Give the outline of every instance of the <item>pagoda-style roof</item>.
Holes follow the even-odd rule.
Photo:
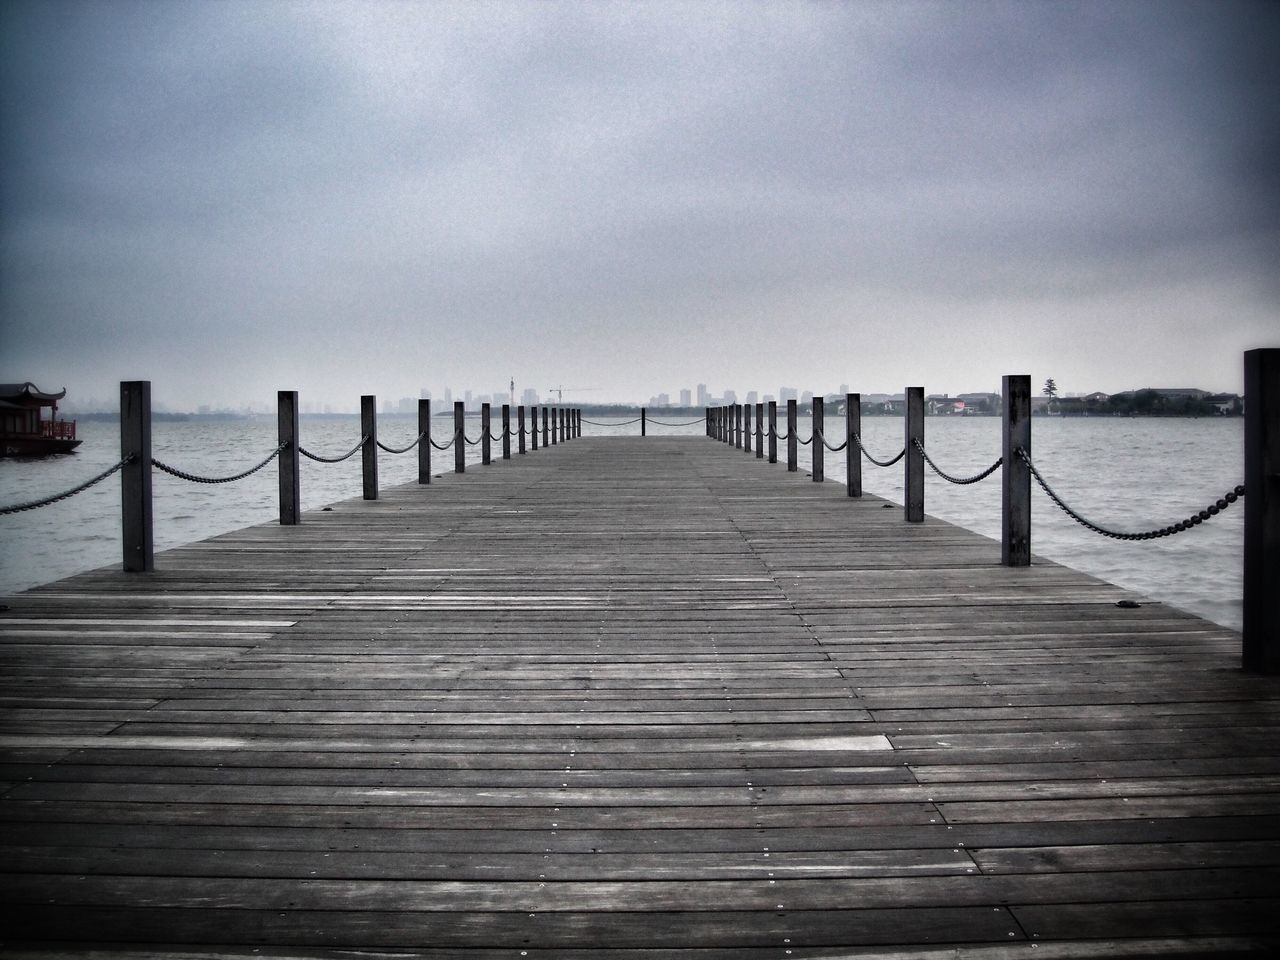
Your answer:
[[[18,384],[0,384],[0,401],[9,405],[26,407],[52,405],[66,396],[66,388],[57,393],[46,393],[30,382]]]

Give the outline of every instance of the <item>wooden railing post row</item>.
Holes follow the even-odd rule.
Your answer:
[[[768,442],[769,452],[768,459],[770,464],[777,464],[777,401],[769,401],[768,406],[769,428],[769,438]]]
[[[379,492],[378,485],[378,460],[376,408],[376,395],[361,395],[361,433],[365,439],[362,451],[362,472],[363,500],[377,500]]]
[[[763,425],[764,415],[764,405],[761,401],[756,404],[756,437],[755,450],[757,459],[762,459],[764,454],[763,447],[763,441],[764,429]]]
[[[924,466],[922,452],[916,445],[917,440],[922,446],[924,442],[924,400],[923,387],[909,387],[904,391],[906,400],[904,473],[904,516],[907,522],[924,522]]]
[[[1246,350],[1244,358],[1245,422],[1244,482],[1244,558],[1242,660],[1244,669],[1269,674],[1280,673],[1280,348]]]
[[[798,421],[797,410],[797,400],[788,398],[787,405],[787,472],[798,472],[798,446],[797,425]]]
[[[278,391],[277,417],[278,425],[278,441],[283,447],[278,456],[279,524],[284,525],[296,525],[300,523],[300,456],[298,452],[299,420],[297,391]]]
[[[125,381],[120,383],[121,460],[131,459],[121,470],[123,568],[125,572],[151,572],[154,568],[152,502],[151,381]]]
[[[418,434],[420,438],[418,449],[418,484],[429,484],[431,476],[431,460],[432,454],[431,429],[431,399],[419,399],[417,408],[418,414]]]
[[[812,469],[811,474],[813,482],[824,482],[825,449],[824,440],[824,398],[816,395],[812,401],[812,418],[811,441]]]
[[[752,408],[750,404],[744,404],[743,415],[744,432],[742,445],[744,450],[749,453],[752,449]]]
[[[524,405],[520,405],[517,409],[518,449],[518,453],[522,455],[526,454],[526,410]]]
[[[862,497],[862,461],[857,439],[861,434],[860,403],[860,393],[847,393],[846,398],[846,446],[845,451],[847,496],[852,497]]]
[[[510,404],[502,404],[502,458],[505,460],[511,460],[511,409]]]
[[[485,401],[481,406],[481,441],[482,465],[489,465],[491,461],[491,404]]]
[[[454,407],[454,449],[455,473],[465,473],[465,449],[466,445],[465,434],[465,419],[464,402],[455,400]]]
[[[1031,475],[1027,465],[1017,452],[1020,448],[1031,456],[1031,375],[1007,375],[1002,378],[1002,516],[1001,565],[1013,567],[1029,566],[1031,562]]]

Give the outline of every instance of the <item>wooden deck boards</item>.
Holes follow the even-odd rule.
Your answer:
[[[95,571],[19,595],[0,616],[0,844],[7,956],[342,956],[662,958],[1224,956],[1280,948],[1280,681],[1240,673],[1238,635],[1155,602],[1119,609],[1122,589],[1045,561],[1023,570],[1000,568],[998,544],[934,519],[913,526],[875,497],[859,500],[709,440],[652,438],[581,440],[306,515],[301,527],[258,526],[159,554],[155,575]]]

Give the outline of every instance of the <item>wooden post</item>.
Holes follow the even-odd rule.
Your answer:
[[[909,522],[924,522],[924,466],[922,452],[916,446],[916,441],[924,445],[924,402],[923,387],[907,387],[906,392],[905,446],[904,467],[904,517]]]
[[[511,421],[511,409],[509,404],[502,404],[502,458],[505,460],[511,460],[511,442],[510,444],[511,431],[510,427]]]
[[[846,398],[846,487],[848,497],[862,497],[862,459],[856,438],[861,435],[860,402],[860,393],[847,393]]]
[[[526,454],[526,413],[524,404],[517,407],[518,453],[522,455]]]
[[[465,449],[466,445],[465,434],[465,419],[464,405],[462,401],[454,401],[454,447],[455,473],[465,473]]]
[[[812,467],[811,475],[814,482],[823,482],[824,478],[825,455],[824,434],[824,397],[815,396],[812,401],[812,426],[811,431]]]
[[[564,408],[559,409],[559,427],[560,441],[564,443],[567,439],[566,427],[567,412]]]
[[[1244,558],[1242,660],[1245,669],[1268,674],[1280,673],[1280,348],[1250,350],[1244,353],[1245,422],[1244,505]]]
[[[558,433],[556,427],[558,408],[552,408],[550,411],[550,444],[555,445],[559,444]],[[544,427],[547,425],[544,421]]]
[[[771,464],[777,464],[777,401],[769,401],[768,407],[769,425],[769,454],[768,459]]]
[[[297,391],[278,391],[278,443],[284,445],[278,456],[279,524],[284,525],[296,525],[300,523],[300,456],[298,451],[299,420]]]
[[[743,410],[743,421],[744,427],[743,444],[743,448],[747,453],[751,452],[752,446],[751,446],[753,430],[752,429],[752,408],[750,404],[745,404]]]
[[[763,425],[764,415],[764,403],[757,403],[755,416],[756,424],[756,440],[755,447],[757,459],[762,459],[764,454],[763,447],[763,437],[764,429]]]
[[[539,409],[537,405],[531,405],[531,412],[530,449],[536,451],[539,447],[538,427],[539,413]]]
[[[733,428],[734,438],[734,445],[737,449],[741,449],[743,444],[743,405],[739,403],[733,404],[734,416]]]
[[[643,407],[641,409],[640,421],[641,425],[641,436],[643,437],[647,435],[647,409]]]
[[[361,424],[362,436],[366,437],[362,452],[363,500],[378,500],[377,426],[376,419],[376,396],[364,394],[361,398]]]
[[[152,505],[151,381],[126,381],[120,383],[121,437],[121,459],[134,458],[121,471],[123,555],[123,569],[127,572],[151,572],[154,568]]]
[[[544,448],[550,445],[550,438],[548,425],[549,419],[549,409],[544,405],[541,412],[542,414],[542,440]]]
[[[431,458],[432,454],[431,431],[431,399],[418,399],[418,433],[420,437],[418,449],[418,464],[419,484],[429,484],[431,477]]]
[[[481,408],[481,439],[482,465],[489,465],[491,461],[491,403],[483,402]]]
[[[787,404],[787,428],[788,432],[787,445],[787,472],[798,472],[797,400],[788,399]]]
[[[1031,456],[1031,375],[1007,375],[1002,378],[1002,520],[1001,561],[1003,565],[1013,567],[1029,566],[1031,562],[1031,475],[1026,464],[1016,452],[1020,448]]]

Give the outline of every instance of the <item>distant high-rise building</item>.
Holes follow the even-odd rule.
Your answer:
[[[474,398],[471,390],[465,390],[463,397],[464,410],[469,411],[473,409]]]
[[[798,393],[796,389],[784,386],[779,388],[779,402],[784,403],[790,400],[798,399]]]
[[[848,394],[850,391],[849,385],[846,383],[842,383],[839,388],[839,392],[842,397]]]
[[[736,392],[731,389],[726,389],[724,395],[724,405],[731,405],[738,402]]]
[[[746,393],[745,404],[754,405],[758,402],[758,392],[753,390]]]
[[[803,404],[810,404],[814,396],[812,391],[805,390],[802,394],[799,401]]]
[[[539,402],[538,394],[535,388],[526,388],[523,392],[521,398],[521,404],[525,406],[536,406]]]
[[[697,386],[697,402],[698,406],[703,407],[711,405],[710,400],[711,400],[705,383],[699,383]]]
[[[688,407],[692,406],[692,393],[690,389],[685,388],[680,390],[680,405],[683,407]]]
[[[403,414],[411,414],[415,412],[417,408],[417,402],[415,398],[410,397],[400,398],[398,405],[398,413]]]
[[[443,393],[442,402],[444,408],[451,410],[454,402],[452,391],[450,387],[446,386]]]

